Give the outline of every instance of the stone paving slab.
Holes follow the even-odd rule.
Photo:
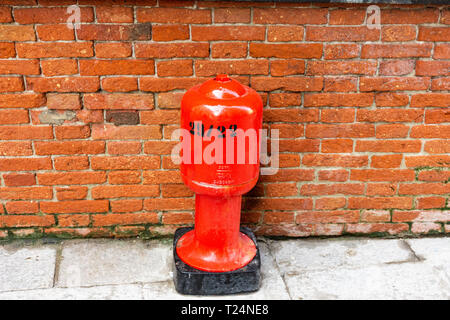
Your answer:
[[[360,240],[342,240],[330,239],[328,240],[295,240],[279,241],[273,242],[271,246],[272,254],[276,257],[276,261],[282,273],[289,272],[305,272],[313,270],[325,270],[346,267],[359,267],[363,266],[406,261],[411,261],[415,259],[414,254],[402,240],[368,240],[364,239]]]
[[[4,292],[0,294],[0,300],[78,300],[142,300],[142,286],[138,284],[133,284],[131,285],[99,286],[89,287],[57,288],[19,291]]]
[[[128,284],[136,283],[166,281],[172,279],[171,271],[172,257],[171,246],[166,243],[162,243],[158,241],[122,240],[82,240],[80,241],[67,241],[63,245],[57,280],[57,287],[63,287]]]
[[[0,292],[14,290],[22,290],[42,288],[49,288],[53,286],[56,252],[56,248],[51,246],[34,246],[24,247],[18,244],[9,244],[0,247]]]
[[[438,272],[430,265],[423,262],[411,263],[389,264],[378,266],[370,266],[356,269],[340,268],[299,273],[289,273],[285,275],[285,280],[293,299],[350,299],[354,300],[381,299],[393,300],[404,299],[450,299],[450,287],[447,281],[443,280]]]
[[[315,240],[303,239],[280,241],[263,239],[259,242],[262,259],[262,287],[257,293],[223,296],[183,296],[175,292],[172,280],[172,241],[112,240],[71,240],[49,244],[32,244],[18,241],[0,246],[0,299],[228,299],[261,300],[294,299],[450,299],[450,238],[436,238],[397,240],[367,239],[338,239]]]
[[[425,239],[410,239],[406,240],[406,241],[417,256],[422,259],[432,262],[442,263],[449,264],[450,260],[450,238],[427,238]]]

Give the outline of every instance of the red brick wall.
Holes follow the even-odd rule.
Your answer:
[[[261,234],[299,236],[358,234],[449,233],[450,97],[450,11],[448,6],[381,6],[381,30],[365,27],[366,5],[289,4],[186,1],[113,1],[117,6],[105,6],[106,1],[80,0],[82,27],[76,31],[66,28],[67,6],[77,2],[68,0],[1,0],[0,13],[0,238],[36,236],[152,236],[171,233],[179,225],[193,223],[193,193],[181,183],[179,172],[168,156],[173,145],[169,135],[179,122],[179,100],[185,90],[219,72],[230,74],[260,92],[265,102],[264,121],[267,127],[280,130],[280,172],[273,176],[264,176],[244,201],[243,221]]]

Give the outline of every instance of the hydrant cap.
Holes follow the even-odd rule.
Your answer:
[[[249,89],[248,87],[244,86],[237,81],[230,78],[225,74],[218,74],[215,78],[207,81],[200,86],[199,91],[201,94],[209,98],[216,99],[233,99],[241,97],[247,94]]]

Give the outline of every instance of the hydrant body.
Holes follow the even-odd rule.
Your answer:
[[[196,193],[195,220],[195,228],[181,236],[176,245],[176,253],[183,262],[196,269],[211,272],[225,272],[239,269],[247,265],[255,257],[257,249],[254,241],[240,231],[241,196],[255,187],[259,174],[259,148],[261,141],[260,130],[262,126],[262,99],[254,90],[224,75],[220,75],[188,90],[183,97],[181,104],[181,128],[190,134],[183,135],[181,173],[183,182]]]

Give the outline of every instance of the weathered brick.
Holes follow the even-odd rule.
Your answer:
[[[167,212],[163,214],[162,219],[162,223],[165,224],[192,224],[194,220],[191,212]]]
[[[101,23],[132,23],[134,19],[133,14],[133,8],[129,7],[113,6],[97,6],[96,9],[96,13],[97,21]]]
[[[0,167],[5,171],[25,171],[46,170],[52,170],[52,163],[51,158],[0,158]]]
[[[109,186],[99,186],[93,187],[91,192],[94,199],[117,198],[124,198],[122,197],[131,198],[136,197],[140,198],[155,197],[159,196],[159,186],[155,185],[119,185],[115,186],[111,185]]]
[[[409,130],[409,126],[402,124],[378,124],[377,127],[376,132],[377,130],[376,137],[379,139],[406,138],[408,134]]]
[[[255,26],[191,26],[191,36],[193,41],[217,41],[222,40],[226,41],[235,40],[233,41],[239,40],[244,41],[261,40],[265,40],[265,27]]]
[[[92,43],[88,42],[72,42],[70,43],[20,43],[16,44],[16,50],[19,57],[24,58],[49,58],[72,57],[93,57],[93,50]]]
[[[399,26],[395,25],[392,25],[388,26],[383,26],[382,28],[382,32],[381,37],[382,41],[390,42],[405,41],[410,41],[415,40],[416,36],[416,27],[412,25],[404,25]]]
[[[422,41],[444,41],[442,42],[450,41],[450,31],[448,27],[428,27],[420,26],[417,40]]]
[[[327,23],[327,15],[328,11],[326,9],[304,8],[299,9],[295,8],[285,8],[267,9],[263,9],[255,8],[253,14],[253,23],[258,24],[297,24],[301,25],[306,24],[323,24]]]
[[[243,58],[247,56],[247,50],[248,44],[245,42],[221,42],[217,43],[211,43],[211,54],[212,58]]]
[[[0,156],[29,156],[33,154],[32,146],[30,141],[23,141],[19,142],[13,141],[0,141]]]
[[[249,8],[217,8],[214,12],[214,22],[217,23],[249,23],[250,21],[251,13],[251,9]]]
[[[397,107],[406,106],[409,102],[409,96],[406,94],[391,92],[383,92],[381,93],[377,93],[375,97],[375,102],[378,108],[379,107]]]
[[[83,214],[60,214],[62,215],[58,215],[58,226],[63,227],[80,227],[87,226],[90,224],[90,220],[89,215]]]
[[[130,154],[136,154],[140,153],[142,148],[140,140],[139,142],[135,141],[111,141],[107,143],[107,145],[108,153],[113,155]]]
[[[34,145],[35,145],[35,151],[37,155],[60,155],[65,154],[69,155],[82,154],[97,154],[104,153],[105,149],[105,143],[101,141],[67,141],[63,142],[55,141],[41,142],[37,141]]]
[[[125,171],[113,171],[108,174],[108,182],[111,184],[139,184],[141,181],[141,173],[138,171],[130,171],[123,170]]]
[[[145,169],[156,169],[160,167],[160,156],[128,156],[114,157],[108,156],[106,157],[100,156],[96,157],[91,157],[91,165],[92,169],[97,170],[117,170],[136,169],[140,170]]]
[[[78,39],[83,40],[117,41],[137,41],[150,40],[152,33],[152,28],[151,24],[143,23],[145,24],[126,24],[122,25],[114,24],[82,24],[77,31],[77,35]]]
[[[48,187],[0,187],[0,199],[7,200],[21,200],[48,199],[52,199],[53,195],[52,188]]]
[[[326,44],[324,50],[324,58],[329,60],[338,59],[349,59],[358,57],[360,53],[360,46],[356,44]]]
[[[161,124],[177,124],[179,123],[180,115],[180,111],[176,110],[154,110],[150,111],[142,111],[141,114],[141,124],[152,124],[156,125]]]
[[[202,9],[203,10],[198,10],[175,8],[138,8],[136,12],[137,21],[140,22],[163,23],[168,23],[173,24],[178,23],[201,24],[206,24],[211,23],[211,11]]]
[[[137,110],[154,109],[154,99],[152,94],[105,94],[97,93],[95,94],[84,94],[84,104],[86,108],[91,109],[128,109]]]
[[[33,26],[6,25],[0,25],[0,40],[3,41],[33,41],[35,40],[35,36]]]
[[[431,90],[434,91],[446,90],[449,91],[450,89],[450,77],[444,77],[440,78],[432,79]]]
[[[414,69],[415,65],[414,61],[412,60],[385,60],[380,62],[379,70],[379,74],[382,75],[397,75],[395,76],[403,75],[407,75],[412,73]]]
[[[96,92],[100,88],[99,81],[98,77],[67,77],[45,78],[27,78],[27,87],[32,90],[36,92]]]
[[[377,62],[353,61],[310,61],[308,64],[307,75],[325,75],[330,74],[334,75],[347,74],[352,74],[375,75],[377,67]]]
[[[327,92],[348,92],[357,91],[357,85],[358,79],[355,77],[327,77],[326,79],[325,77],[324,87],[324,91]]]
[[[357,106],[362,107],[368,107],[372,105],[374,98],[373,94],[363,93],[338,93],[340,94],[332,93],[318,93],[310,94],[308,93],[304,95],[304,107],[318,107],[322,106],[341,107],[353,107]]]
[[[80,74],[85,76],[102,75],[121,75],[125,74],[140,75],[150,75],[154,74],[154,60],[80,60]]]
[[[441,109],[434,109],[430,110],[426,110],[425,117],[425,123],[429,124],[430,123],[439,123],[450,122],[450,110],[445,109],[439,110]]]
[[[105,116],[106,121],[114,123],[114,125],[118,126],[119,125],[135,125],[139,123],[139,113],[135,111],[131,110],[132,111],[116,110],[107,110]]]
[[[164,171],[155,170],[151,171],[145,171],[143,175],[144,180],[144,184],[150,184],[169,183],[182,183],[181,177],[178,173],[177,171]]]
[[[438,21],[439,15],[439,10],[430,8],[431,9],[427,9],[422,8],[417,10],[411,10],[391,9],[381,10],[381,24],[412,24],[435,23]]]
[[[49,8],[42,7],[38,8],[14,8],[14,17],[15,21],[21,24],[38,24],[61,23],[66,23],[71,14],[72,13],[68,13],[65,7],[53,7]],[[93,9],[89,7],[80,7],[80,22],[91,22],[94,20]]]
[[[358,109],[356,119],[359,122],[422,122],[424,113],[423,110],[411,109],[407,110],[389,109],[374,110],[370,110]]]
[[[193,64],[192,60],[174,60],[172,61],[164,61],[158,62],[157,67],[158,76],[166,77],[167,76],[189,76],[193,75]]]
[[[353,140],[349,139],[328,139],[326,140],[322,140],[321,145],[321,152],[324,153],[351,153],[353,150]]]
[[[450,125],[443,125],[439,126],[431,125],[418,125],[412,127],[410,133],[410,137],[413,138],[440,138],[447,139],[450,135]]]
[[[375,41],[379,40],[380,35],[380,31],[376,29],[369,29],[365,26],[357,27],[330,27],[308,26],[306,29],[306,41],[344,41],[348,42],[359,41]]]
[[[440,221],[445,222],[450,220],[450,211],[433,211],[435,210],[427,211],[395,211],[394,209],[393,216],[393,222],[401,222],[420,221],[418,222]]]
[[[45,41],[53,41],[64,40],[66,41],[75,40],[75,37],[73,29],[68,28],[66,24],[48,24],[44,25],[40,25],[36,26],[37,33],[40,40]]]
[[[11,13],[11,8],[9,7],[4,7],[0,8],[0,21],[1,23],[5,23],[12,22],[13,21]]]
[[[355,224],[347,224],[346,232],[350,234],[364,234],[385,233],[391,235],[395,235],[405,233],[409,230],[409,226],[407,224],[399,223],[391,224],[393,223],[357,223]]]
[[[446,43],[442,43],[444,44],[436,44],[433,56],[434,59],[450,59],[450,44]]]
[[[12,187],[23,186],[28,186],[35,185],[36,183],[36,179],[34,174],[28,173],[24,173],[26,174],[5,174],[4,173],[3,178],[5,185],[6,186]]]
[[[23,81],[21,77],[1,77],[0,80],[0,92],[17,92],[22,91],[24,90]]]
[[[446,204],[446,198],[444,197],[423,197],[417,199],[417,206],[415,206],[419,209],[427,209],[440,208],[444,208]]]
[[[101,86],[103,90],[110,92],[125,92],[136,91],[138,88],[138,82],[136,78],[124,77],[109,77],[101,80]]]
[[[372,197],[368,198],[362,197],[350,197],[348,200],[348,208],[353,209],[389,209],[393,208],[398,209],[411,209],[413,204],[412,198],[408,197]]]
[[[304,74],[305,70],[305,61],[303,60],[289,59],[285,60],[275,60],[271,61],[270,65],[271,73],[272,76],[278,76],[293,75]]]
[[[350,180],[359,181],[387,181],[391,182],[400,181],[413,181],[415,178],[415,174],[413,170],[405,169],[352,169],[350,177]]]
[[[16,53],[14,43],[6,42],[2,42],[4,43],[0,43],[0,58],[7,58],[14,57]]]
[[[39,211],[39,205],[37,202],[21,201],[15,201],[13,202],[8,202],[5,204],[6,210],[8,214],[29,214],[38,213]]]
[[[72,59],[65,59],[61,60],[45,60],[41,61],[42,72],[46,76],[72,75],[78,73],[78,65],[76,60]]]
[[[323,78],[319,77],[292,77],[288,78],[282,77],[283,78],[260,77],[252,77],[251,82],[251,87],[256,90],[261,91],[271,91],[275,90],[294,91],[320,91],[323,87]]]
[[[59,201],[70,200],[82,200],[87,198],[88,191],[88,187],[80,186],[66,186],[62,187],[57,187],[55,188],[56,192],[56,196]]]
[[[264,57],[287,58],[320,58],[322,55],[322,44],[315,43],[305,44],[301,43],[297,44],[276,44],[254,43],[250,43],[249,51],[251,56],[257,58]]]
[[[0,126],[0,140],[29,140],[33,139],[38,140],[48,139],[52,139],[53,137],[52,127],[48,126]]]
[[[33,215],[29,216],[23,215],[8,215],[4,216],[0,216],[0,228],[11,227],[15,228],[19,227],[48,226],[52,226],[55,222],[54,217],[45,215],[46,216],[41,216]]]
[[[158,58],[193,57],[205,57],[209,56],[209,44],[204,42],[196,43],[191,43],[187,42],[178,44],[173,43],[137,43],[135,46],[135,54],[137,58]]]
[[[31,75],[35,75],[40,74],[39,61],[37,60],[5,60],[1,59],[0,62],[0,74],[12,74]]]
[[[327,181],[344,182],[348,180],[349,174],[347,170],[320,170],[319,173],[319,180],[323,181]]]
[[[123,58],[130,57],[132,54],[132,48],[131,44],[127,43],[109,43],[106,42],[102,43],[97,43],[95,46],[95,56],[99,58]]]
[[[372,58],[393,58],[416,57],[430,57],[432,49],[432,44],[403,44],[399,45],[395,44],[368,44],[362,46],[361,58],[367,59]]]
[[[143,208],[143,200],[139,199],[128,199],[124,200],[114,200],[110,201],[111,209],[112,212],[121,212],[119,213],[134,212],[141,211]]]
[[[364,211],[361,215],[361,221],[366,222],[389,222],[390,220],[390,213],[389,211],[381,210],[364,210]]]
[[[405,163],[407,167],[421,167],[425,166],[436,167],[448,167],[450,162],[450,156],[446,155],[439,155],[437,156],[431,155],[427,156],[409,156],[405,157]]]
[[[424,151],[430,153],[437,153],[446,154],[450,153],[450,141],[448,140],[435,140],[433,141],[429,141],[425,142],[425,146]]]
[[[378,77],[368,78],[362,77],[364,78],[360,78],[360,91],[406,91],[427,90],[430,85],[430,78],[426,77]]]
[[[8,109],[10,110],[0,110],[0,125],[9,124],[24,124],[29,123],[29,120],[28,111],[22,109],[12,110]]]
[[[47,94],[47,106],[49,109],[64,110],[74,110],[81,109],[81,107],[80,98],[78,94]]]
[[[448,76],[449,74],[450,65],[450,61],[420,61],[420,60],[416,62],[416,75],[419,76]]]
[[[362,167],[368,165],[368,157],[366,156],[337,155],[308,154],[306,154],[302,160],[302,164],[306,166],[319,166],[319,167],[323,166],[330,167],[328,166],[337,167]]]
[[[200,61],[202,60],[195,61],[195,67],[196,75],[201,76],[214,76],[221,73],[226,74],[258,74],[267,75],[269,71],[269,63],[267,60],[255,59],[248,59],[244,60],[236,60],[214,61]]]
[[[119,224],[129,225],[142,224],[157,223],[159,222],[158,215],[155,213],[147,212],[149,213],[141,213],[119,214],[95,215],[93,215],[93,226],[109,226]]]
[[[118,126],[107,124],[93,124],[92,127],[92,138],[95,140],[123,140],[128,139],[135,140],[162,139],[161,131],[159,126],[136,126],[130,125]]]
[[[273,42],[282,42],[299,41],[303,40],[304,27],[300,26],[269,26],[267,30],[267,37],[268,41]]]
[[[41,202],[40,205],[41,211],[44,213],[54,214],[67,213],[99,213],[108,211],[109,203],[107,200],[75,200],[71,201],[51,202]]]
[[[292,122],[296,123],[301,122],[317,122],[319,118],[319,111],[316,109],[297,110],[295,109],[274,109],[270,110],[264,110],[264,116],[266,121],[273,122],[283,122],[292,123]]]
[[[54,160],[54,164],[55,170],[69,171],[70,170],[81,170],[88,169],[89,167],[89,161],[87,156],[70,156],[66,157],[56,157]]]
[[[152,25],[153,41],[166,41],[181,40],[185,40],[189,39],[190,35],[189,30],[189,25],[176,25],[171,24],[171,25]]]

